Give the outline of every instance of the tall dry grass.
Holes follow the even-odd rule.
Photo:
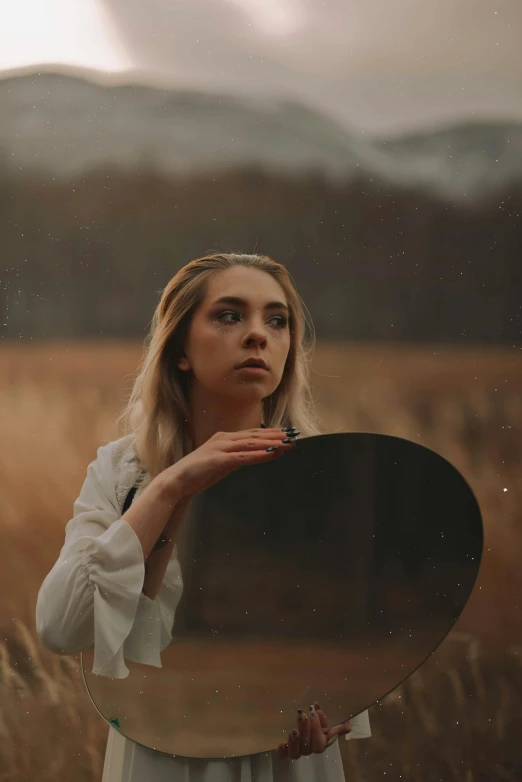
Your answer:
[[[522,779],[522,743],[519,738],[522,719],[522,626],[518,620],[522,578],[519,565],[522,548],[521,500],[522,426],[522,364],[520,350],[397,349],[384,346],[319,345],[314,363],[314,383],[323,426],[330,431],[373,431],[405,437],[437,450],[461,471],[474,490],[484,515],[485,555],[475,590],[455,629],[422,668],[371,711],[373,738],[365,742],[341,742],[347,778],[363,782],[390,780],[477,782]],[[100,780],[108,729],[91,704],[82,683],[78,659],[54,656],[40,644],[34,629],[34,607],[41,582],[54,563],[88,462],[94,458],[98,445],[120,435],[113,426],[140,356],[140,346],[105,342],[98,345],[4,346],[0,351],[0,438],[4,446],[0,454],[0,585],[3,597],[0,619],[0,780]]]

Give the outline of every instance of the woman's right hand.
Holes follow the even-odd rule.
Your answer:
[[[202,445],[165,470],[164,475],[168,481],[172,480],[184,496],[193,496],[216,484],[228,475],[244,465],[268,462],[278,458],[295,446],[295,442],[283,443],[285,439],[296,437],[299,433],[294,430],[287,432],[277,429],[254,428],[249,430],[234,432],[217,432]],[[267,448],[275,448],[276,450],[267,451]]]

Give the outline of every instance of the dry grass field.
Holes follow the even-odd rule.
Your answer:
[[[372,431],[408,438],[438,451],[460,470],[473,488],[482,510],[485,527],[485,554],[476,588],[457,625],[434,655],[402,686],[370,710],[373,739],[341,743],[347,781],[486,782],[522,780],[522,623],[520,619],[522,532],[522,348],[503,349],[373,346],[320,344],[315,353],[313,383],[324,431]],[[2,605],[0,614],[0,780],[41,782],[58,778],[72,782],[93,782],[100,779],[108,728],[91,705],[81,679],[78,658],[57,657],[41,646],[34,629],[34,607],[39,586],[58,555],[64,532],[87,467],[99,444],[118,437],[114,421],[122,406],[142,351],[139,345],[103,342],[99,344],[5,345],[0,349],[0,541]]]

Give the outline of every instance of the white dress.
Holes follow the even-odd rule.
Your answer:
[[[125,679],[129,673],[123,657],[135,662],[161,667],[160,653],[170,644],[175,610],[182,593],[181,570],[174,550],[157,596],[153,601],[142,593],[145,574],[143,550],[132,528],[120,516],[125,497],[141,472],[141,466],[133,448],[133,434],[99,447],[95,460],[89,464],[86,477],[66,528],[65,541],[57,561],[41,586],[36,604],[36,628],[40,639],[47,648],[58,654],[78,654],[94,645],[93,674]],[[339,748],[337,740],[322,754],[313,754],[296,760],[280,759],[275,751],[231,759],[189,759],[165,755],[131,741],[110,725],[102,782],[345,782]],[[368,715],[366,711],[351,720],[352,730],[347,739],[371,737]]]

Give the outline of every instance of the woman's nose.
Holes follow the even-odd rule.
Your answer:
[[[262,342],[266,341],[267,337],[264,327],[254,326],[249,331],[247,337],[247,342],[251,342],[253,341],[258,342]]]

